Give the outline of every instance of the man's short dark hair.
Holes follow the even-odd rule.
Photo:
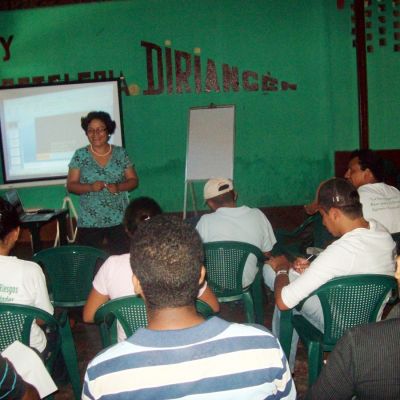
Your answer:
[[[352,219],[363,217],[362,211],[362,207],[357,189],[348,181],[342,178],[333,178],[323,183],[319,189],[318,196],[318,204],[326,213],[332,208],[338,208],[347,216]]]
[[[358,157],[361,170],[369,169],[374,176],[377,182],[382,182],[384,178],[384,166],[383,159],[375,152],[371,150],[367,149],[362,149],[360,150],[355,150],[351,153],[350,160],[356,157]]]
[[[158,309],[170,307],[175,308],[194,304],[198,293],[200,273],[203,262],[203,247],[201,239],[196,230],[179,218],[162,214],[140,224],[132,238],[130,254],[131,269],[139,280],[145,297],[147,306],[152,309]]]
[[[230,204],[235,201],[235,194],[234,190],[232,190],[230,191],[215,197],[209,199],[207,200],[211,200],[217,207],[222,207],[227,204]]]

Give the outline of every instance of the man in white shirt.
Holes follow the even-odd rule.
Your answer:
[[[396,188],[382,182],[383,178],[383,161],[376,153],[370,150],[355,150],[352,154],[345,177],[357,188],[363,209],[364,218],[367,220],[375,219],[387,228],[390,233],[400,232],[400,191]]]
[[[363,210],[363,215],[366,220],[374,219],[379,222],[391,233],[395,233],[400,232],[400,192],[397,188],[383,183],[384,168],[382,159],[374,152],[370,150],[354,150],[351,155],[347,170],[344,177],[351,182],[358,191]],[[311,215],[318,212],[318,205],[316,199],[305,207],[306,212]],[[324,183],[323,181],[320,186]]]
[[[233,184],[230,179],[220,178],[208,180],[204,187],[204,198],[208,206],[213,212],[202,216],[197,224],[196,228],[200,235],[204,243],[219,241],[236,241],[249,243],[259,248],[267,255],[272,249],[276,241],[271,224],[266,217],[259,209],[251,208],[244,206],[237,207],[236,202],[237,198],[237,194],[234,190]],[[254,255],[250,255],[245,266],[242,284],[244,288],[252,284],[257,272],[256,259]]]
[[[349,275],[360,274],[379,274],[394,275],[395,263],[395,244],[387,230],[377,221],[364,219],[358,193],[354,186],[350,182],[340,178],[333,178],[323,183],[319,189],[318,200],[319,209],[325,226],[332,235],[339,238],[325,249],[312,263],[302,258],[298,258],[293,265],[283,256],[272,258],[268,262],[276,274],[274,285],[275,299],[277,307],[281,310],[287,310],[296,306],[314,291],[332,278]],[[317,298],[311,298],[303,305],[301,313],[320,330],[324,330],[321,306]],[[273,326],[273,334],[279,334],[276,330],[278,317],[274,315],[275,330]],[[290,365],[293,366],[292,351]]]

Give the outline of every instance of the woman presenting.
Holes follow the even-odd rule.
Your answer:
[[[125,253],[128,239],[122,224],[123,215],[128,202],[128,191],[132,190],[138,186],[138,177],[125,149],[108,143],[110,136],[114,133],[116,125],[108,113],[100,111],[93,111],[81,119],[81,125],[87,136],[90,145],[76,150],[69,165],[69,171],[67,181],[67,188],[69,192],[80,195],[80,214],[78,220],[78,231],[77,244],[86,245],[101,248],[106,237],[110,254],[120,254]]]

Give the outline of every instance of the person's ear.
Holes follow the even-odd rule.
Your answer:
[[[340,210],[338,208],[332,207],[331,207],[328,213],[331,219],[335,221],[339,218],[340,218],[341,214]]]
[[[375,177],[372,172],[369,168],[367,168],[362,172],[364,172],[363,177],[365,182],[368,183],[372,183],[376,181]]]
[[[132,281],[134,289],[134,290],[135,295],[141,295],[143,298],[143,293],[141,285],[139,280],[135,274],[133,274],[132,277]]]
[[[10,246],[14,246],[14,245],[18,239],[20,231],[20,227],[16,227],[16,228],[9,232],[6,236],[4,240],[6,244]]]
[[[204,266],[205,265],[202,265],[200,271],[199,285],[200,287],[203,286],[205,279],[206,274],[206,270]]]
[[[211,200],[213,199],[210,199],[206,200],[206,203],[209,208],[214,211],[215,209],[215,205],[213,201]]]

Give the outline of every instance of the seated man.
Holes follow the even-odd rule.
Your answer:
[[[330,355],[317,380],[306,395],[308,400],[318,399],[333,400],[346,400],[356,396],[356,400],[396,400],[400,398],[400,377],[398,368],[400,364],[400,347],[398,342],[400,329],[400,316],[397,312],[396,317],[384,321],[358,326],[347,331],[337,344]],[[400,258],[398,258],[396,277],[400,285]],[[400,304],[396,304],[395,309],[399,310]]]
[[[199,285],[204,280],[203,249],[201,240],[194,228],[177,218],[160,215],[140,225],[133,236],[130,259],[136,293],[140,293],[145,302],[149,323],[148,328],[142,328],[126,340],[100,353],[88,366],[85,379],[82,399],[124,399],[129,398],[162,399],[219,399],[223,398],[246,399],[264,398],[273,399],[295,399],[296,393],[284,354],[276,338],[261,326],[249,326],[227,322],[215,316],[205,321],[196,311],[195,302]]]
[[[33,262],[24,260],[10,255],[11,251],[17,242],[20,231],[20,222],[18,214],[14,207],[6,200],[0,198],[0,298],[0,302],[5,303],[14,303],[32,306],[39,308],[53,315],[53,307],[50,301],[47,289],[45,277],[40,266]],[[45,333],[38,325],[39,321],[33,323],[30,338],[30,347],[34,348],[40,352],[44,360],[46,359],[52,346],[47,339]]]
[[[271,268],[264,276],[267,285],[275,291],[276,306],[281,310],[286,310],[295,307],[315,290],[331,279],[336,277],[357,274],[385,274],[393,276],[394,270],[395,244],[390,235],[384,227],[376,221],[372,220],[368,222],[364,219],[358,193],[351,183],[341,178],[334,178],[322,183],[318,193],[318,206],[325,226],[332,235],[340,238],[328,246],[312,263],[304,259],[297,259],[293,266],[283,256],[270,259],[269,264],[276,273],[276,280],[271,279]],[[301,311],[304,316],[319,329],[323,331],[323,320],[321,307],[318,298],[313,297],[306,301]],[[273,329],[274,334],[278,334],[279,320],[275,314]],[[291,368],[294,363],[293,356],[296,351],[291,351]],[[267,272],[267,266],[263,271]]]
[[[203,215],[199,221],[196,227],[204,243],[219,241],[237,241],[251,244],[259,248],[267,255],[276,242],[272,227],[265,215],[258,209],[250,208],[246,206],[236,207],[237,194],[234,190],[232,180],[220,178],[218,179],[211,179],[205,184],[204,191],[204,198],[212,213]],[[243,287],[247,287],[253,282],[257,272],[256,261],[254,255],[250,255],[245,266],[243,280]]]
[[[95,313],[100,306],[109,300],[121,297],[135,294],[134,288],[132,282],[132,271],[129,261],[129,253],[118,255],[111,256],[106,260],[97,273],[93,281],[93,286],[83,310],[83,320],[86,322],[93,322]],[[163,212],[157,202],[151,198],[145,197],[140,197],[131,201],[125,212],[124,219],[125,230],[130,238],[132,237],[139,224],[144,223]],[[198,293],[198,298],[206,302],[215,312],[219,312],[219,304],[217,299],[205,281]],[[118,341],[124,340],[126,336],[122,328],[118,325]]]
[[[379,222],[391,233],[395,233],[400,232],[400,191],[396,188],[382,182],[384,170],[383,165],[383,160],[374,152],[370,150],[356,150],[351,155],[345,178],[351,182],[358,191],[363,211],[364,218],[368,221],[373,219]],[[317,212],[317,203],[313,202],[312,204],[305,206],[307,212],[311,214]]]

